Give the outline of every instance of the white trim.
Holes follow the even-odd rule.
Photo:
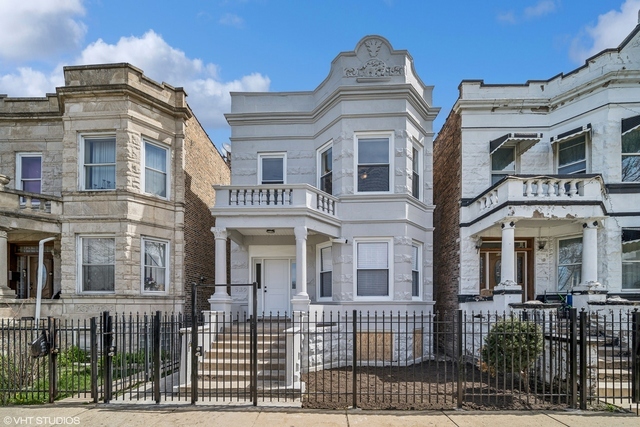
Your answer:
[[[141,181],[141,192],[165,200],[170,200],[171,190],[170,184],[171,180],[171,164],[170,155],[171,151],[169,146],[151,140],[147,138],[142,138],[141,172],[140,183]],[[152,193],[146,191],[146,148],[147,143],[165,151],[165,166],[166,170],[165,183],[165,189],[166,195],[165,197]]]
[[[394,258],[393,254],[394,252],[393,237],[360,237],[353,239],[353,297],[354,301],[392,301],[394,293]],[[387,243],[388,294],[387,296],[358,296],[357,288],[358,284],[358,243]]]
[[[277,184],[262,184],[262,159],[267,158],[283,158],[283,184],[287,183],[287,152],[258,152],[257,179],[257,185],[279,185]]]
[[[423,263],[423,243],[413,240],[411,245],[412,257],[412,262],[413,260],[413,248],[417,248],[418,286],[418,295],[416,296],[413,295],[413,262],[411,268],[411,275],[412,279],[411,286],[412,286],[411,293],[413,300],[422,300],[423,290]]]
[[[583,235],[573,235],[560,238],[557,238],[556,245],[556,250],[555,263],[556,265],[555,274],[556,292],[563,292],[570,291],[571,287],[566,288],[561,290],[559,288],[559,269],[561,265],[559,261],[560,253],[560,241],[579,239],[581,240],[582,248],[580,259],[580,263],[562,264],[562,266],[573,266],[577,265],[582,266],[583,259],[582,258],[582,253],[584,252],[584,248]],[[582,270],[582,268],[579,269]]]
[[[25,191],[23,187],[22,170],[22,159],[28,157],[40,157],[40,195],[42,192],[43,177],[42,170],[42,161],[43,159],[42,152],[16,152],[16,167],[15,188],[18,190]],[[37,206],[41,201],[37,199],[32,199],[32,205]],[[26,203],[25,198],[21,197],[20,200],[20,204],[23,205]],[[28,181],[36,181],[35,179],[31,179]]]
[[[106,238],[113,239],[114,243],[114,251],[116,251],[115,247],[116,243],[116,238],[114,234],[78,234],[76,237],[76,264],[77,268],[76,271],[77,275],[76,280],[76,291],[78,294],[101,295],[99,294],[108,295],[115,294],[116,282],[116,274],[117,259],[114,258],[114,287],[113,291],[88,291],[83,289],[83,274],[82,251],[82,239],[91,239]]]
[[[423,147],[415,143],[411,143],[412,157],[411,167],[412,166],[410,173],[411,175],[411,183],[410,192],[413,198],[414,197],[413,192],[413,174],[414,164],[416,160],[413,155],[413,150],[416,149],[418,158],[417,164],[418,178],[419,181],[418,186],[418,196],[415,198],[420,201],[423,199],[424,175],[423,159],[424,155]]]
[[[140,263],[140,272],[141,270],[140,278],[141,294],[152,295],[165,295],[169,293],[169,288],[171,283],[170,278],[171,257],[170,246],[170,241],[153,237],[141,236],[141,247],[140,254],[141,258]],[[165,245],[165,287],[164,291],[157,291],[145,290],[144,282],[145,280],[145,256],[146,248],[145,243],[147,242],[159,243]]]
[[[316,176],[317,180],[316,181],[316,188],[322,190],[321,186],[322,184],[321,180],[322,176],[322,155],[328,150],[333,148],[333,140],[331,140],[319,147],[316,151],[316,172],[317,170]],[[333,158],[332,159],[332,173],[333,171]],[[333,152],[331,156],[333,157]]]
[[[115,191],[117,188],[117,141],[116,134],[112,132],[107,132],[103,133],[79,133],[78,136],[78,171],[78,189],[81,191],[94,191],[98,192],[107,191]],[[114,166],[115,166],[114,181],[114,189],[86,189],[85,164],[84,156],[85,152],[85,140],[93,138],[114,138],[115,161]]]
[[[560,174],[559,169],[560,167],[559,162],[560,146],[571,141],[571,140],[576,139],[585,134],[584,146],[585,144],[585,155],[584,159],[585,165],[585,172],[581,173],[590,173],[591,167],[590,157],[591,147],[591,142],[590,133],[584,134],[587,132],[582,132],[573,136],[566,137],[556,142],[551,146],[553,147],[554,165],[556,174]],[[570,163],[563,166],[565,167],[581,162],[582,161]],[[578,173],[577,171],[572,174]]]
[[[395,173],[394,164],[394,148],[395,144],[394,139],[394,133],[391,131],[381,131],[379,132],[356,132],[353,137],[354,153],[354,194],[365,195],[388,194],[394,194],[394,177]],[[369,138],[388,138],[388,160],[389,174],[388,191],[359,191],[358,186],[359,149],[359,140]]]
[[[325,301],[333,301],[333,267],[332,270],[332,288],[331,297],[321,297],[321,283],[322,263],[321,250],[328,247],[333,248],[331,241],[327,242],[324,242],[317,245],[316,246],[316,299],[318,302]],[[333,249],[331,251],[333,258]]]

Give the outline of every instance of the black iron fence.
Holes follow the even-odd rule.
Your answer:
[[[611,405],[637,410],[640,399],[640,312],[601,310],[560,312],[536,309],[501,313],[431,313],[334,311],[290,316],[285,313],[270,313],[255,317],[240,313],[206,313],[195,318],[176,314],[109,315],[79,321],[49,318],[36,325],[33,320],[0,320],[0,404],[48,402],[73,397],[100,402],[123,401],[173,402],[284,402],[315,408],[427,409],[476,408],[524,409],[583,408]],[[50,349],[41,358],[32,353],[32,344],[44,333]]]

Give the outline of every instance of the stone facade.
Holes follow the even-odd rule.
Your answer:
[[[4,316],[32,316],[37,264],[33,265],[39,240],[54,238],[45,244],[45,265],[51,263],[41,315],[94,315],[104,310],[115,312],[183,311],[185,303],[185,283],[213,276],[213,241],[208,230],[214,223],[208,214],[208,207],[215,200],[212,185],[229,183],[229,167],[213,145],[186,103],[186,94],[182,89],[154,82],[143,75],[142,71],[128,64],[107,64],[103,65],[64,67],[65,85],[45,98],[10,98],[0,95],[0,173],[13,178],[4,190],[0,227],[8,232],[9,257],[0,272],[5,277],[11,272],[9,284],[18,300],[5,300]],[[85,254],[98,250],[91,245],[100,237],[113,242],[113,260],[107,253],[96,256],[114,271],[106,275],[105,283],[113,281],[112,288],[96,290],[85,280],[96,280],[93,255],[81,256],[82,241],[86,243]],[[41,158],[40,195],[27,193],[27,167],[33,166],[23,158]],[[144,241],[151,248],[157,246],[159,255],[148,261],[149,271],[143,268]],[[158,277],[145,277],[147,271],[165,276],[166,284]],[[162,268],[153,270],[158,261]]]

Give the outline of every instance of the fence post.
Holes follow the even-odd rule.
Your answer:
[[[354,309],[352,316],[352,338],[353,342],[352,349],[352,406],[354,409],[357,408],[357,310]]]
[[[50,348],[49,357],[49,403],[53,403],[57,395],[57,359],[58,345],[56,337],[57,332],[56,327],[56,319],[49,316],[47,321],[48,325],[48,331]]]
[[[103,365],[103,376],[104,398],[104,403],[109,403],[112,397],[112,364],[114,353],[112,346],[113,341],[112,330],[112,317],[110,316],[108,311],[104,311],[103,314],[102,324],[103,328],[102,332],[103,336],[103,356],[105,361]]]
[[[197,304],[197,285],[194,281],[192,284],[192,310],[191,316],[192,320],[191,325],[191,404],[195,405],[197,400],[198,386],[197,388],[198,374],[198,335]]]
[[[90,318],[90,346],[91,368],[91,395],[93,399],[93,403],[98,403],[98,350],[97,327],[97,322],[95,317]]]
[[[252,287],[252,313],[250,323],[250,346],[251,378],[250,387],[253,406],[257,406],[258,386],[257,382],[258,362],[257,324],[257,282],[253,282]]]
[[[588,384],[590,384],[590,380],[587,376],[587,350],[586,317],[586,312],[584,308],[580,312],[579,324],[580,328],[580,386],[580,410],[587,410],[587,400],[589,397],[589,389]]]
[[[462,347],[463,343],[463,329],[462,325],[463,317],[463,313],[460,308],[457,312],[457,326],[456,330],[457,338],[456,336],[457,348],[457,366],[458,370],[457,383],[457,408],[462,408],[463,398],[463,373],[464,369],[463,360],[463,351]]]
[[[633,344],[632,355],[632,403],[640,403],[640,312],[636,310],[632,313],[633,319],[633,323],[632,342]]]
[[[159,404],[161,399],[160,386],[161,360],[161,342],[160,338],[161,316],[161,312],[157,310],[153,322],[153,383],[154,399],[157,404]]]
[[[569,371],[570,395],[570,408],[576,408],[577,404],[577,331],[577,321],[576,323],[577,312],[577,308],[570,308],[570,328]]]

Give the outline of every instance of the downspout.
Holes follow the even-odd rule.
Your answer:
[[[37,294],[35,314],[35,325],[38,325],[40,318],[41,307],[42,291],[45,279],[44,274],[44,265],[43,261],[44,255],[44,244],[55,239],[55,237],[49,237],[51,238],[46,238],[39,241],[38,261]]]

